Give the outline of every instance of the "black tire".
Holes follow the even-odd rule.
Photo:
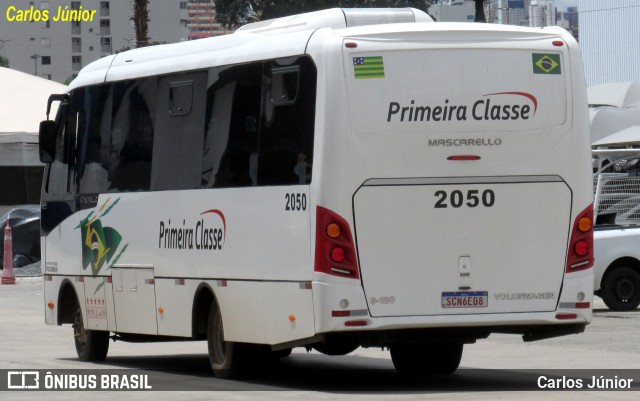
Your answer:
[[[432,344],[428,345],[424,344],[410,345],[401,344],[391,346],[390,350],[392,362],[399,373],[407,377],[416,378],[432,375],[443,375],[450,374],[456,371],[460,363],[463,351],[463,344]]]
[[[90,362],[100,362],[105,360],[108,352],[109,344],[109,331],[102,331],[88,330],[84,328],[81,310],[77,302],[73,318],[74,341],[78,357],[81,361]]]
[[[333,356],[339,356],[346,355],[356,350],[360,345],[358,342],[354,341],[328,341],[326,342],[313,344],[313,348],[317,351],[326,355]]]
[[[628,311],[636,309],[640,304],[640,274],[634,269],[627,267],[617,267],[606,275],[602,283],[600,295],[608,308],[614,311]]]
[[[246,358],[244,344],[229,342],[224,340],[224,331],[221,314],[217,305],[212,304],[210,308],[207,326],[207,338],[209,359],[211,367],[215,376],[221,379],[227,379],[237,377]]]
[[[281,359],[282,358],[286,358],[290,356],[292,352],[292,348],[287,348],[280,350],[276,351],[272,351],[273,355],[277,358]]]

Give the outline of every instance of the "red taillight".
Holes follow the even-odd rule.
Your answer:
[[[574,223],[571,234],[567,259],[566,272],[569,273],[589,269],[593,264],[593,205],[590,205],[577,216]]]
[[[341,247],[337,247],[332,249],[330,254],[332,261],[339,263],[343,262],[345,259],[345,254],[344,249],[340,248]]]
[[[587,241],[578,241],[575,245],[574,250],[575,254],[579,256],[583,256],[587,255],[589,251],[589,247],[586,242]]]
[[[355,248],[349,225],[346,220],[335,213],[323,207],[317,207],[316,226],[316,241],[315,264],[315,271],[332,275],[357,279],[359,276],[355,252]]]

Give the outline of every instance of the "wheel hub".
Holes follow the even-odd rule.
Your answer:
[[[619,280],[616,286],[616,292],[621,302],[628,302],[633,296],[636,291],[634,283],[628,278],[623,278]]]

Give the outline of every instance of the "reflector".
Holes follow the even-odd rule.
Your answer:
[[[559,313],[557,314],[556,315],[556,319],[561,320],[570,320],[575,319],[577,318],[577,314],[573,313]]]
[[[480,156],[474,155],[455,155],[447,157],[447,160],[454,160],[458,161],[460,160],[465,161],[480,160],[481,158]]]
[[[360,326],[365,326],[367,325],[367,321],[361,320],[358,320],[354,321],[349,321],[345,322],[345,326],[349,327]]]

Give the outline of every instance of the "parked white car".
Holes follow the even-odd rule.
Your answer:
[[[594,234],[594,254],[595,258],[594,269],[595,281],[594,286],[595,294],[601,297],[609,309],[617,311],[627,311],[636,309],[640,304],[640,226],[605,225],[596,227]]]

